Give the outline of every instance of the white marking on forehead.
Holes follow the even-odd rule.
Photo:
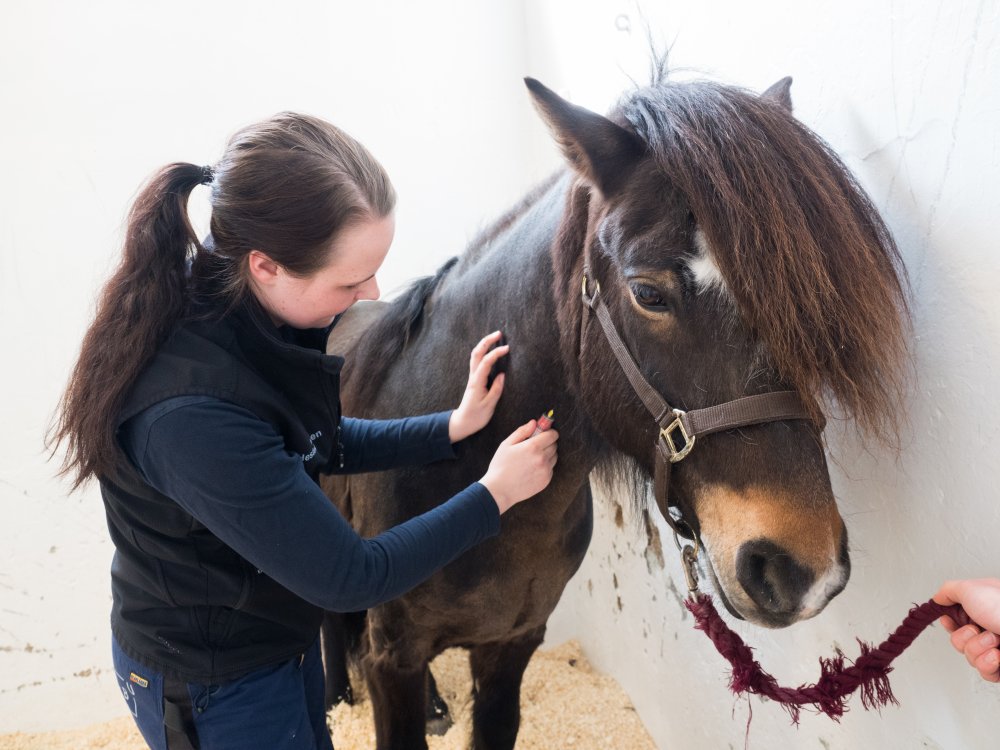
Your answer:
[[[704,292],[716,288],[720,291],[728,294],[728,290],[720,270],[714,259],[710,246],[704,234],[700,228],[695,228],[694,243],[698,254],[688,259],[688,265],[693,275],[699,292]]]

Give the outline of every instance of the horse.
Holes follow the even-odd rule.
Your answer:
[[[341,650],[345,633],[351,635],[372,703],[378,748],[425,748],[428,721],[446,716],[427,664],[447,647],[468,649],[473,682],[472,746],[480,750],[510,749],[518,736],[521,677],[565,588],[584,558],[594,526],[590,473],[624,480],[638,518],[654,496],[666,521],[705,552],[699,560],[731,615],[773,629],[815,616],[845,587],[850,573],[848,534],[833,496],[822,436],[827,416],[850,419],[864,439],[897,440],[905,390],[909,315],[905,272],[894,239],[867,194],[829,145],[792,115],[789,77],[760,94],[710,81],[673,81],[662,68],[651,84],[625,93],[606,117],[574,105],[533,79],[525,79],[533,102],[568,162],[433,275],[420,279],[392,302],[353,307],[334,328],[327,348],[348,358],[343,374],[343,413],[374,419],[446,410],[461,400],[471,347],[485,332],[500,329],[512,348],[497,370],[506,372],[505,390],[490,425],[455,446],[458,460],[379,473],[326,477],[323,489],[360,534],[373,535],[427,510],[482,476],[499,442],[525,421],[553,409],[560,434],[556,471],[547,489],[503,515],[500,534],[470,550],[405,596],[341,620],[323,634],[332,696],[350,696]],[[718,417],[716,406],[748,403],[749,418]],[[713,414],[714,428],[699,432],[690,416]]]

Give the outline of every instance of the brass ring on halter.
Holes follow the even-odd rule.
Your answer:
[[[686,544],[682,546],[679,535],[675,529],[673,536],[677,550],[683,554],[683,550],[685,547],[689,547],[692,545]],[[694,544],[693,549],[693,553],[696,557],[700,549],[700,540],[696,534],[692,540]]]
[[[584,272],[582,280],[582,296],[584,300],[589,302],[592,298],[588,295],[587,286],[587,276]],[[600,283],[596,281],[596,289],[595,294],[600,292]]]

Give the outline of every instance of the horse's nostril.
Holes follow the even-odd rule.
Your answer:
[[[814,575],[809,569],[799,565],[788,551],[768,540],[754,540],[741,546],[736,558],[737,579],[750,597],[758,606],[769,612],[790,614],[798,609],[804,596],[814,582]]]

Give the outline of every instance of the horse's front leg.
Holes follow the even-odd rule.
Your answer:
[[[376,734],[376,746],[378,750],[426,750],[427,746],[425,733],[427,714],[428,664],[431,654],[420,639],[414,637],[415,629],[407,617],[404,606],[397,600],[369,611],[368,627],[365,652],[361,661],[372,704]]]
[[[426,750],[425,724],[426,678],[425,669],[401,670],[386,662],[373,662],[366,660],[365,674],[372,704],[375,725],[377,750]]]
[[[544,638],[545,625],[513,641],[486,644],[472,648],[470,654],[470,664],[474,681],[473,740],[472,747],[476,750],[512,750],[516,741],[520,720],[520,690],[523,674],[531,657]]]

